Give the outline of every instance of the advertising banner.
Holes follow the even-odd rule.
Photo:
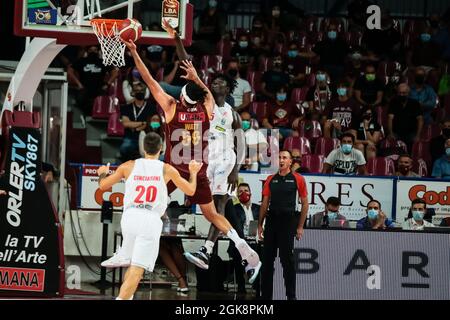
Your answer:
[[[40,134],[39,130],[27,128],[13,128],[5,136],[8,140],[7,159],[5,167],[5,173],[0,179],[0,189],[5,191],[6,195],[0,195],[0,296],[59,296],[63,295],[64,277],[64,260],[61,230],[56,213],[40,175],[41,171],[40,148]]]

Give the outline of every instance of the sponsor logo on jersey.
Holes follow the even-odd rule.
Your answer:
[[[185,112],[179,112],[178,115],[178,120],[180,123],[199,122],[205,122],[206,117],[204,112],[191,113]]]

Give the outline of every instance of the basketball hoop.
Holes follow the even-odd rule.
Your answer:
[[[104,19],[99,18],[91,20],[91,24],[95,34],[97,37],[100,44],[103,58],[103,64],[106,66],[112,65],[118,67],[126,66],[125,65],[124,55],[126,46],[120,39],[119,31],[119,26],[123,20],[111,19]]]

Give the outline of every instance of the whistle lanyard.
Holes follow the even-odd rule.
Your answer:
[[[139,117],[145,108],[146,106],[146,101],[143,106],[140,109],[138,113],[136,113],[136,106],[133,102],[133,109],[134,117],[134,121],[138,121],[138,117]]]

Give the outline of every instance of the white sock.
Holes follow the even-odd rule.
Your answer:
[[[118,297],[114,300],[124,300],[122,298]]]
[[[236,247],[237,247],[239,243],[246,242],[241,238],[239,236],[235,230],[235,229],[232,228],[228,231],[227,236],[228,237],[235,243]]]
[[[204,245],[205,249],[206,248],[208,254],[211,254],[213,250],[215,243],[209,240],[206,240],[205,244]]]
[[[123,299],[119,297],[118,297],[114,300],[125,300]],[[131,297],[132,298],[127,299],[129,300],[133,300],[134,296],[133,294]]]

